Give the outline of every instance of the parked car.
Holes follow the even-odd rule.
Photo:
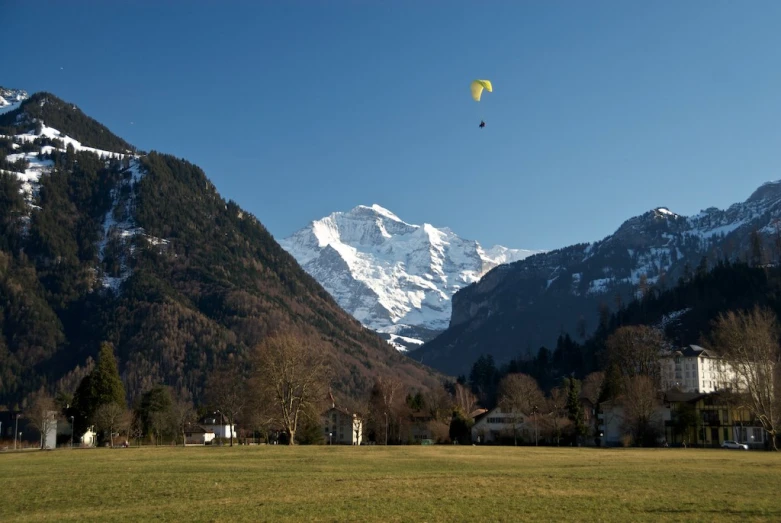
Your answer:
[[[722,448],[748,450],[748,445],[746,444],[739,443],[735,441],[731,440],[725,440],[721,445]]]

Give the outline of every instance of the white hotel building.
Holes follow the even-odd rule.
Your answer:
[[[661,384],[664,391],[677,388],[684,392],[710,393],[719,390],[724,390],[732,387],[735,380],[735,374],[729,364],[725,362],[715,353],[697,345],[689,345],[665,354],[660,360],[661,372]]]

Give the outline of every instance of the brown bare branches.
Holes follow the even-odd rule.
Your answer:
[[[269,413],[274,421],[282,426],[288,434],[290,446],[295,444],[295,434],[300,420],[308,409],[318,406],[325,399],[331,379],[328,352],[316,345],[314,340],[307,340],[288,335],[281,335],[266,339],[257,349],[255,355],[255,373],[253,383],[256,394],[269,405]]]
[[[736,312],[732,311],[720,315],[716,321],[708,345],[721,355],[734,373],[731,381],[737,396],[743,404],[761,423],[772,441],[773,449],[777,450],[776,440],[781,420],[781,395],[779,391],[781,366],[781,350],[779,346],[779,326],[775,312],[768,309],[756,307],[750,312]]]
[[[656,434],[659,430],[659,424],[660,420],[656,418],[659,402],[657,395],[657,389],[651,377],[641,375],[625,377],[623,383],[623,394],[620,400],[622,406],[625,429],[633,433],[636,442],[653,445]]]
[[[616,365],[622,375],[627,376],[645,375],[651,377],[654,383],[658,384],[660,380],[659,355],[660,351],[668,346],[667,342],[662,331],[645,325],[622,326],[607,338],[606,344],[608,363]]]
[[[41,448],[44,448],[44,444],[47,433],[55,426],[57,417],[57,410],[56,403],[53,397],[42,389],[33,395],[29,406],[25,411],[24,415],[29,421],[30,425],[37,429],[41,435]]]
[[[230,446],[233,446],[234,425],[236,417],[240,416],[248,401],[247,382],[244,377],[240,364],[233,362],[229,362],[222,365],[211,374],[207,382],[206,390],[208,401],[225,416],[228,421],[230,434]]]
[[[110,445],[114,448],[114,440],[113,436],[115,431],[121,427],[127,415],[127,409],[124,407],[114,402],[102,404],[96,411],[94,417],[95,426],[98,430],[108,432]]]
[[[535,406],[542,410],[545,399],[535,379],[526,374],[518,373],[513,373],[504,377],[500,383],[499,388],[499,405],[503,412],[519,412],[525,414],[529,414]]]

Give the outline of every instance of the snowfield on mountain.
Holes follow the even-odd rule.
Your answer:
[[[407,223],[390,211],[376,204],[371,206],[360,205],[347,212],[336,212],[314,222],[279,242],[337,301],[343,308],[366,326],[386,335],[400,351],[417,346],[448,327],[451,313],[451,297],[458,290],[478,280],[489,270],[501,264],[521,260],[540,251],[507,248],[498,245],[485,250],[477,241],[463,239],[447,228],[438,228],[428,224],[418,225]]]

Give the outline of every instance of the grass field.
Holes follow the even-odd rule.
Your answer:
[[[0,454],[0,519],[32,521],[253,521],[306,520],[337,521],[723,521],[781,521],[781,455],[757,451],[677,449],[617,449],[444,446],[380,447],[316,447],[255,446],[251,447],[221,447],[99,449],[11,452]]]

